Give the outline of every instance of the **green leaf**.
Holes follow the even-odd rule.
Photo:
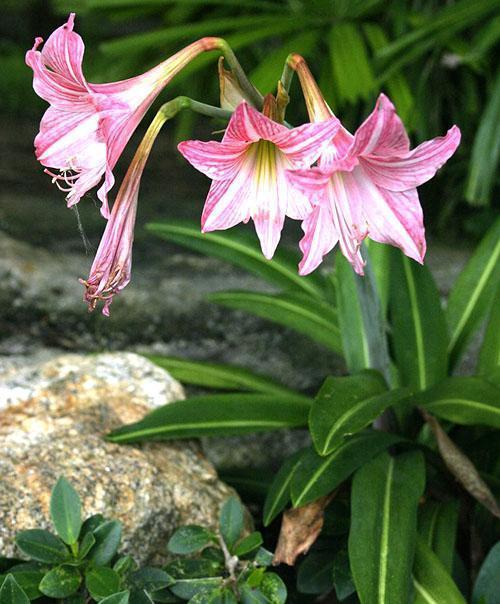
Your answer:
[[[128,604],[129,600],[130,593],[127,589],[126,591],[122,591],[114,594],[101,600],[101,604]]]
[[[242,505],[238,498],[232,496],[223,504],[219,517],[219,524],[221,535],[228,548],[232,552],[233,547],[243,531],[244,521],[244,510]]]
[[[361,466],[366,463],[378,453],[400,441],[400,437],[385,432],[367,431],[358,434],[348,439],[332,453],[327,456],[319,456],[313,448],[305,450],[301,457],[300,464],[294,472],[291,482],[291,496],[294,507],[299,507],[331,492]]]
[[[253,552],[262,545],[263,541],[262,536],[260,532],[253,532],[248,535],[239,541],[234,548],[234,555],[240,557],[245,556]]]
[[[381,50],[377,54],[379,58],[392,65],[391,73],[399,71],[410,62],[415,61],[430,48],[436,47],[438,41],[444,34],[444,39],[448,39],[456,33],[471,26],[477,21],[484,18],[495,9],[495,4],[488,0],[476,0],[472,3],[468,0],[459,0],[452,5],[449,5],[438,11],[431,11],[431,17],[424,20],[420,26],[402,36],[398,36],[396,40]]]
[[[95,538],[93,532],[87,532],[84,536],[79,545],[78,556],[78,560],[83,560],[88,554],[91,549],[95,543]]]
[[[110,563],[116,554],[121,540],[121,533],[122,529],[120,521],[107,521],[99,526],[94,532],[96,542],[89,553],[88,558],[92,560],[96,566],[104,566]]]
[[[129,604],[152,604],[153,602],[151,595],[143,589],[130,589]]]
[[[133,557],[129,555],[125,555],[117,559],[113,566],[113,570],[114,570],[122,577],[135,570],[137,570],[138,566]]]
[[[277,48],[266,53],[258,64],[249,75],[251,82],[264,94],[271,92],[275,93],[277,82],[289,53],[294,52],[306,57],[312,53],[317,46],[318,38],[321,34],[321,30],[316,29],[299,33],[299,34],[284,40]]]
[[[155,592],[165,588],[173,584],[174,580],[170,575],[163,570],[153,567],[143,567],[133,573],[128,580],[130,584],[137,589],[143,589],[149,592]]]
[[[260,375],[239,366],[198,362],[180,358],[150,355],[145,356],[157,365],[165,369],[176,379],[185,384],[191,384],[208,388],[231,390],[244,390],[267,393],[282,394],[287,394],[295,392],[266,376]]]
[[[15,538],[16,544],[22,552],[34,560],[50,563],[60,563],[68,560],[70,556],[68,549],[60,539],[47,531],[39,529],[29,529],[18,533]]]
[[[277,250],[271,262],[264,258],[256,238],[234,230],[230,231],[202,234],[198,224],[178,221],[165,224],[148,224],[148,229],[160,237],[167,240],[184,246],[206,255],[213,256],[229,262],[247,270],[255,274],[276,286],[294,291],[301,291],[314,297],[323,298],[324,294],[324,280],[317,272],[307,277],[302,277],[297,274],[298,255],[285,251],[281,248]]]
[[[448,340],[446,323],[440,302],[439,294],[429,270],[406,257],[399,251],[394,250],[391,266],[391,288],[390,309],[394,352],[401,379],[402,385],[422,389],[427,388],[447,376],[447,346]]]
[[[11,558],[3,556],[0,556],[0,573],[8,571],[10,568],[22,562],[22,560],[15,558]]]
[[[107,438],[114,442],[130,442],[146,440],[157,440],[177,438],[198,437],[205,435],[232,435],[306,425],[311,400],[298,395],[282,396],[275,395],[236,393],[194,397],[163,406],[145,416],[141,421],[115,430]]]
[[[375,86],[375,79],[367,53],[363,38],[355,24],[346,22],[338,22],[330,29],[329,44],[333,79],[336,84],[336,88],[340,100],[353,103],[361,99],[368,99]]]
[[[498,335],[500,332],[500,285],[497,289],[491,308],[490,315],[486,327],[482,345],[479,355],[478,366],[479,373],[486,374],[492,372],[500,366],[500,339]]]
[[[51,517],[57,532],[63,541],[69,545],[75,544],[78,539],[82,525],[81,512],[81,502],[78,494],[69,482],[64,477],[60,477],[57,482],[51,493],[50,508]]]
[[[397,112],[404,124],[408,127],[411,120],[415,102],[411,89],[403,72],[398,72],[388,79],[386,85],[389,96],[396,106]],[[367,22],[363,24],[363,30],[373,51],[379,51],[389,44],[389,40],[383,27],[380,24]],[[370,253],[373,242],[378,249],[387,249],[386,244],[380,244],[370,241]]]
[[[498,71],[492,89],[487,96],[488,101],[476,130],[469,167],[469,172],[465,195],[466,199],[473,205],[487,205],[490,200],[496,177],[500,150],[500,71]]]
[[[349,372],[355,373],[367,368],[377,368],[387,379],[389,371],[389,360],[383,313],[375,280],[375,275],[371,269],[371,265],[367,263],[364,277],[357,275],[350,264],[341,253],[337,252],[335,259],[335,270],[333,276],[337,295],[338,309],[338,317],[344,354]]]
[[[351,595],[356,591],[353,581],[350,569],[348,553],[346,549],[341,549],[336,553],[333,563],[333,580],[335,588],[335,592],[338,600],[342,601]]]
[[[260,592],[267,598],[266,602],[273,604],[285,604],[287,597],[287,593],[286,586],[278,575],[274,573],[266,572],[264,575],[259,587]]]
[[[273,553],[269,551],[262,547],[260,547],[254,559],[255,564],[265,567],[267,567],[271,565],[274,557]]]
[[[29,600],[23,589],[18,584],[12,574],[8,574],[0,588],[0,604],[29,604]]]
[[[399,604],[410,601],[411,575],[413,560],[413,550],[416,536],[418,503],[425,486],[425,464],[421,452],[410,452],[394,457],[384,452],[358,470],[354,477],[351,495],[351,528],[349,538],[349,559],[355,585],[361,601],[365,604]]]
[[[439,559],[427,545],[422,538],[417,537],[415,551],[415,556],[413,572],[413,582],[415,594],[414,604],[434,604],[442,602],[448,604],[466,604],[465,600],[454,582]]]
[[[490,382],[478,377],[469,377],[457,376],[445,380],[433,387],[416,395],[413,399],[414,404],[424,407],[433,414],[439,417],[459,424],[472,425],[480,424],[500,428],[500,389]]]
[[[178,558],[176,559],[165,567],[166,572],[177,581],[187,579],[213,577],[223,573],[224,564],[220,560],[208,559],[201,557],[203,558],[194,559]]]
[[[184,579],[176,581],[170,588],[175,595],[187,601],[201,591],[206,592],[221,587],[223,584],[223,579],[220,577],[212,577],[208,578],[204,578]]]
[[[30,600],[34,600],[42,596],[41,592],[39,591],[38,587],[46,571],[45,569],[37,568],[33,565],[32,567],[30,562],[26,564],[20,564],[13,568],[9,574],[13,575],[17,583],[22,589]],[[6,575],[0,575],[0,584],[1,586],[6,577]]]
[[[199,551],[209,544],[217,540],[216,535],[211,531],[199,526],[192,525],[190,526],[185,526],[177,529],[168,542],[167,547],[170,552],[176,554],[189,554]]]
[[[297,573],[297,589],[300,593],[309,594],[324,594],[330,592],[333,588],[333,552],[327,551],[316,551],[308,554],[299,565]]]
[[[59,566],[46,573],[39,586],[40,591],[48,597],[57,599],[69,597],[77,591],[81,582],[81,575],[77,568],[70,566]]]
[[[498,604],[500,601],[500,542],[497,542],[490,550],[483,562],[474,585],[472,596],[472,604]]]
[[[286,506],[290,500],[290,485],[293,475],[300,463],[304,450],[300,450],[286,460],[276,474],[267,494],[263,510],[263,525],[267,527]]]
[[[500,281],[500,218],[498,218],[489,230],[460,274],[451,290],[446,311],[446,315],[451,334],[449,343],[450,363],[453,368],[464,351],[469,340],[490,309],[497,288]]]
[[[119,591],[121,582],[120,574],[108,567],[92,567],[85,573],[85,585],[88,591],[94,600],[99,601]]]
[[[327,455],[343,442],[343,437],[356,432],[363,428],[378,415],[376,406],[363,407],[361,404],[387,390],[384,380],[377,371],[366,371],[357,375],[345,377],[327,377],[312,404],[309,416],[309,427],[313,441],[317,451],[321,455]]]
[[[207,296],[210,301],[233,309],[242,310],[285,326],[307,336],[337,353],[342,355],[342,349],[336,314],[330,305],[325,302],[300,293],[269,294],[265,293],[244,291],[222,291]]]
[[[241,601],[242,604],[269,604],[269,600],[263,595],[257,587],[252,587],[244,583],[239,589]]]
[[[455,545],[457,529],[459,505],[457,500],[451,500],[443,503],[432,501],[428,501],[420,511],[418,527],[419,534],[431,550],[435,553],[442,563],[447,572],[451,574],[455,552]]]
[[[105,518],[100,514],[96,514],[87,518],[83,523],[80,533],[80,539],[82,543],[84,538],[87,534],[92,533],[102,524],[105,522]]]

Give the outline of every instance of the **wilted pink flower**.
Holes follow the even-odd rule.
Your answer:
[[[454,125],[445,136],[426,141],[411,151],[408,137],[402,123],[389,99],[381,93],[374,110],[353,136],[342,127],[320,158],[318,167],[307,170],[287,171],[287,177],[299,191],[310,199],[314,209],[302,224],[305,235],[299,244],[304,255],[299,267],[300,274],[308,274],[320,264],[324,256],[338,243],[343,254],[350,261],[357,273],[362,274],[364,264],[359,249],[364,238],[397,246],[407,255],[422,264],[426,249],[422,210],[416,188],[434,176],[435,172],[452,156],[460,141],[460,130]],[[333,114],[326,104],[309,71],[299,56],[296,67],[306,92],[306,99],[310,116],[313,121]]]
[[[115,294],[119,293],[129,282],[131,277],[132,249],[137,206],[141,177],[155,139],[161,127],[167,119],[165,115],[159,112],[148,129],[130,165],[126,175],[121,185],[114,203],[87,280],[79,280],[85,287],[84,300],[89,304],[89,311],[93,311],[99,301],[104,301],[103,311],[104,316],[109,316],[109,308]]]
[[[186,141],[179,144],[178,149],[192,165],[213,180],[202,214],[202,232],[227,229],[252,218],[266,259],[272,257],[279,241],[285,215],[297,219],[304,219],[312,209],[307,198],[292,188],[285,176],[286,168],[307,168],[315,161],[339,127],[338,118],[332,118],[320,123],[308,124],[292,129],[270,119],[274,98],[268,95],[262,114],[243,101],[238,106],[232,116],[221,142]]]
[[[38,95],[51,104],[42,119],[39,133],[35,139],[36,157],[44,166],[58,170],[59,174],[46,171],[66,194],[68,206],[75,205],[87,191],[98,184],[104,175],[104,181],[97,194],[102,203],[101,213],[108,218],[107,193],[114,184],[113,169],[132,134],[157,95],[174,76],[200,52],[218,47],[220,40],[216,38],[204,38],[190,45],[147,72],[136,77],[114,83],[94,84],[88,83],[82,71],[84,45],[80,36],[73,31],[75,14],[71,13],[67,23],[53,32],[44,45],[41,51],[37,50],[43,40],[37,37],[33,49],[26,53],[26,62],[34,71],[34,88]]]

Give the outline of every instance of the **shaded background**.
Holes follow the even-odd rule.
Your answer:
[[[0,354],[29,353],[45,347],[91,350],[128,347],[208,359],[229,360],[271,372],[300,388],[312,386],[336,360],[295,334],[246,315],[221,310],[204,302],[204,293],[222,288],[263,287],[258,281],[212,259],[202,258],[152,238],[142,227],[151,220],[185,218],[198,219],[209,182],[177,156],[176,142],[192,135],[207,138],[222,125],[184,113],[161,133],[143,178],[135,247],[133,283],[113,305],[111,321],[85,312],[77,277],[86,275],[103,228],[94,191],[79,203],[80,219],[90,247],[86,252],[74,212],[65,209],[64,199],[33,157],[32,142],[46,104],[33,93],[31,70],[24,65],[24,54],[38,34],[46,38],[73,11],[77,12],[76,28],[86,42],[84,69],[90,82],[112,81],[140,73],[200,36],[219,35],[227,38],[254,82],[264,93],[274,89],[287,54],[293,50],[306,56],[331,106],[351,130],[370,112],[381,89],[392,98],[415,143],[443,134],[455,122],[463,131],[462,145],[440,174],[420,189],[430,241],[429,259],[444,293],[473,245],[493,219],[500,132],[500,76],[494,59],[500,37],[500,2],[493,0],[420,1],[332,0],[174,0],[3,0],[0,24],[0,156],[0,269],[3,285],[0,295]],[[217,105],[216,53],[196,59],[160,96],[159,103],[180,93]],[[296,124],[307,119],[296,82],[287,119]],[[118,183],[141,136],[137,132],[115,170]],[[288,223],[284,242],[295,246],[301,232],[297,223]]]

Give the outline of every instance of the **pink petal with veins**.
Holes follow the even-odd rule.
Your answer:
[[[221,142],[186,141],[179,144],[178,149],[191,164],[213,180],[202,215],[202,231],[210,231],[229,228],[252,218],[266,259],[272,257],[278,244],[286,215],[295,219],[305,219],[312,208],[310,199],[292,187],[287,177],[287,170],[308,166],[315,161],[330,142],[339,125],[337,118],[322,122],[289,129],[265,116],[243,101],[234,112]]]

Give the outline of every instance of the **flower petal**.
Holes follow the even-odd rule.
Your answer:
[[[236,141],[221,142],[213,141],[206,142],[191,140],[182,142],[178,145],[178,149],[183,156],[197,169],[210,178],[216,180],[224,180],[233,177],[237,171],[241,166],[248,144],[244,142]]]
[[[90,99],[88,86],[82,72],[82,63],[84,47],[81,37],[73,31],[73,24],[74,14],[71,14],[67,23],[53,32],[45,44],[41,53],[37,49],[43,41],[42,38],[36,38],[33,48],[26,53],[26,62],[34,71],[33,86],[37,94],[56,107],[76,111],[86,111],[92,104]]]
[[[340,122],[335,116],[326,121],[306,124],[292,129],[286,129],[274,135],[270,138],[287,157],[296,168],[306,168],[316,161],[326,147],[330,144],[332,139],[340,126]]]
[[[387,243],[398,247],[408,256],[422,264],[426,248],[422,209],[420,205],[416,189],[400,192],[393,192],[378,188],[364,172],[362,168],[358,167],[351,173],[344,174],[343,177],[346,181],[346,189],[351,200],[356,199],[356,203],[360,205],[363,217],[368,227],[368,237],[380,243]]]
[[[74,23],[75,13],[71,13],[68,19],[67,23],[55,30],[49,37],[45,43],[41,54],[45,64],[54,72],[67,80],[68,85],[72,85],[86,89],[87,83],[82,71],[82,66],[84,51],[84,44],[82,39],[78,34],[73,31]]]
[[[318,204],[302,223],[302,228],[304,235],[299,244],[303,256],[299,264],[299,275],[306,275],[315,270],[321,263],[324,256],[334,248],[338,241],[338,235],[335,230],[330,210],[326,204]]]
[[[50,106],[45,113],[41,121],[39,134],[35,137],[35,147],[37,159],[45,166],[61,169],[74,169],[79,170],[99,165],[104,166],[105,154],[105,143],[99,135],[99,122],[98,115],[92,112],[78,113],[63,111]]]
[[[394,106],[391,102],[384,94],[380,94],[374,110],[357,130],[354,136],[354,141],[349,153],[354,156],[372,154],[383,155],[389,153],[395,154],[408,152],[409,148],[409,140],[405,128],[395,110]]]
[[[284,132],[289,132],[289,129],[267,117],[244,101],[243,100],[238,106],[232,115],[226,130],[223,140],[224,142],[234,140],[247,143],[256,142],[261,139],[268,140],[272,140],[272,137]]]
[[[376,185],[392,191],[402,191],[419,186],[434,176],[436,172],[454,153],[460,142],[461,135],[458,127],[453,126],[444,137],[438,137],[423,143],[411,151],[402,155],[385,157],[375,156],[364,157],[360,159],[365,171]]]
[[[208,232],[216,230],[224,230],[232,227],[241,222],[247,222],[250,218],[248,197],[251,187],[249,179],[250,177],[248,170],[242,169],[234,179],[222,181],[213,181],[208,194],[203,210],[201,222],[203,232]]]

